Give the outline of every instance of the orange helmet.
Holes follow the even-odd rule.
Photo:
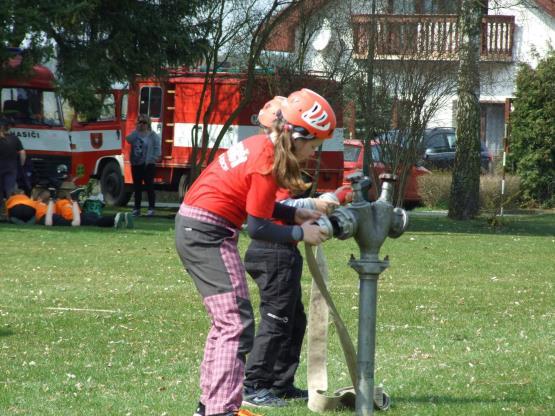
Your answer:
[[[334,112],[327,100],[315,92],[309,89],[304,88],[290,94],[285,102],[282,103],[281,110],[283,118],[291,125],[293,133],[297,133],[297,137],[303,137],[307,139],[327,139],[331,138],[336,127],[336,117]]]
[[[281,106],[282,102],[286,101],[286,97],[280,96],[276,96],[267,102],[259,112],[258,117],[258,122],[262,127],[271,128],[273,123],[278,117],[281,110]]]

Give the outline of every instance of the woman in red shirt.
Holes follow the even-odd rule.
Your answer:
[[[207,338],[201,370],[200,381],[202,392],[197,415],[235,416],[241,404],[245,358],[251,347],[254,335],[254,316],[249,297],[244,268],[237,246],[239,231],[245,221],[251,238],[280,242],[304,241],[316,245],[325,240],[326,236],[314,222],[321,215],[316,211],[286,206],[275,202],[276,191],[281,187],[296,193],[304,191],[306,186],[302,179],[299,163],[311,157],[323,141],[332,137],[336,124],[336,118],[332,108],[324,98],[307,88],[291,94],[282,104],[282,116],[275,122],[271,133],[253,136],[235,144],[208,166],[188,191],[176,217],[176,247],[181,260],[203,298],[204,305],[211,319],[211,328]],[[275,217],[296,225],[279,225],[272,222]]]

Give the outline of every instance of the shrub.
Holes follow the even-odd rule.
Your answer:
[[[497,175],[482,175],[480,178],[480,202],[481,210],[488,212],[498,211],[503,201],[506,209],[515,208],[519,207],[521,200],[520,178],[512,175],[507,175],[505,179],[505,194],[502,200],[501,194],[501,185],[502,177]],[[438,172],[428,175],[424,175],[419,178],[419,192],[422,198],[422,203],[425,207],[437,209],[447,209],[450,195],[452,177],[452,173],[442,173]]]
[[[452,175],[451,173],[437,171],[431,174],[418,177],[419,193],[422,199],[422,203],[425,207],[441,209],[447,209],[449,200]]]
[[[516,173],[521,177],[523,196],[526,201],[533,201],[545,205],[550,205],[554,203],[553,188],[555,180],[555,52],[551,51],[546,58],[539,62],[538,66],[534,69],[527,65],[521,65],[517,78],[514,105],[514,110],[511,116],[511,135],[509,160],[511,165],[516,167]]]

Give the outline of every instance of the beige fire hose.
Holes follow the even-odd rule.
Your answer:
[[[307,375],[309,393],[308,408],[315,412],[320,412],[332,410],[342,407],[355,408],[356,395],[354,387],[357,379],[356,358],[356,351],[343,320],[338,312],[327,288],[328,269],[323,250],[320,245],[316,247],[316,257],[311,246],[305,243],[306,260],[313,278],[311,291],[307,334],[308,340]],[[331,313],[340,341],[351,380],[352,386],[341,388],[332,392],[328,392],[327,364],[328,313]],[[377,385],[374,389],[374,405],[376,409],[385,410],[389,408],[390,401],[388,395],[384,393],[383,387]]]

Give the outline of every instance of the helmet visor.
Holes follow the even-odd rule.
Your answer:
[[[315,139],[315,136],[309,133],[307,129],[303,128],[305,127],[291,125],[292,138],[296,139],[311,140]]]

